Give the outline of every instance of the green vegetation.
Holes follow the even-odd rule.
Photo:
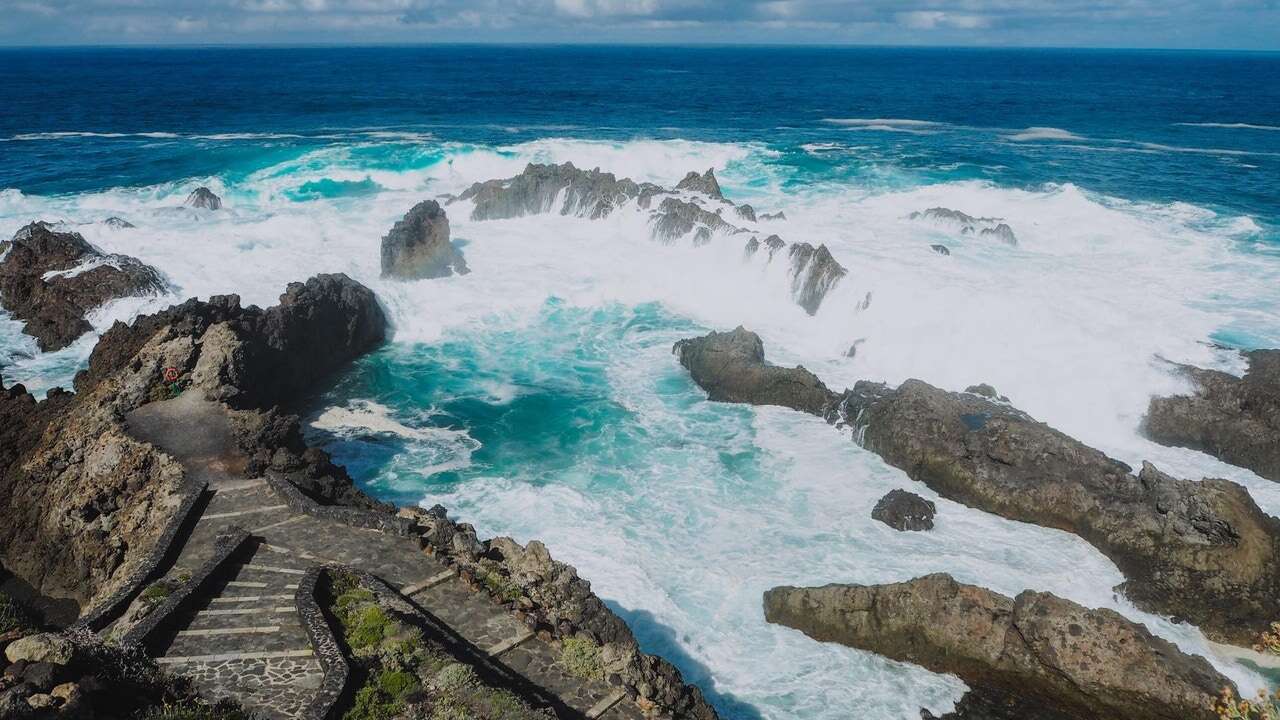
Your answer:
[[[251,720],[250,716],[237,708],[226,705],[210,705],[195,703],[183,703],[150,708],[138,714],[139,720]]]
[[[24,608],[6,594],[0,593],[0,633],[29,628],[33,623]]]
[[[150,602],[158,602],[170,596],[174,589],[173,585],[166,581],[162,580],[151,584],[141,593],[140,598],[145,601]]]
[[[489,570],[484,575],[482,581],[487,590],[494,596],[506,602],[513,602],[522,597],[523,593],[519,586],[508,577],[495,570]]]
[[[1254,649],[1259,652],[1280,655],[1280,622],[1272,622],[1268,631],[1264,631],[1260,636],[1258,642],[1254,644]]]
[[[573,637],[562,640],[561,660],[567,671],[576,677],[586,680],[604,680],[604,675],[600,647],[589,639],[581,637]]]
[[[345,714],[345,720],[389,720],[394,717],[403,709],[406,699],[420,688],[419,679],[408,671],[382,669],[370,677],[357,693],[352,709]]]

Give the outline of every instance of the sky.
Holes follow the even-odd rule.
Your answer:
[[[0,45],[159,44],[337,44],[487,42],[514,43],[830,44],[1186,48],[1280,50],[1280,0],[0,0]]]

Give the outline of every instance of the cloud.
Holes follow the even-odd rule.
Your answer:
[[[493,0],[491,0],[10,0],[0,21],[0,44],[48,44],[137,42],[617,42],[684,43],[717,42],[1027,45],[1248,47],[1280,49],[1280,35],[1266,29],[1280,26],[1280,4],[1275,0]],[[425,38],[426,26],[438,30]]]

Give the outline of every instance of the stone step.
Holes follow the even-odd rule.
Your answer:
[[[586,711],[586,717],[590,720],[596,720],[602,716],[628,695],[623,689],[616,689],[615,691],[598,702]]]
[[[275,634],[281,632],[282,628],[280,625],[269,625],[267,626],[232,627],[206,628],[189,628],[178,632],[178,637],[182,638],[193,637],[203,637],[227,635],[256,634]]]
[[[437,574],[415,583],[405,586],[399,590],[401,594],[406,596],[411,596],[421,591],[435,586],[456,577],[456,572],[450,568]]]
[[[257,624],[240,627],[194,628],[181,631],[163,653],[165,657],[182,656],[197,656],[217,654],[250,652],[255,653],[284,651],[309,645],[309,639],[302,627],[294,621],[288,623],[278,622],[271,624],[261,623],[261,618],[257,618]]]
[[[295,596],[292,594],[272,594],[270,595],[224,595],[210,599],[209,603],[225,604],[240,603],[252,603],[270,601],[293,600]]]
[[[525,629],[522,633],[515,635],[492,646],[487,649],[486,653],[493,657],[497,657],[534,637],[534,631]]]
[[[262,507],[253,507],[234,511],[211,513],[205,513],[201,518],[205,520],[215,520],[233,518],[255,514],[287,510],[287,506],[282,504]]]
[[[175,665],[191,663],[199,663],[222,662],[242,660],[261,660],[281,658],[302,658],[315,656],[310,647],[291,650],[228,652],[203,655],[195,655],[181,656],[167,655],[155,659],[157,663],[163,665]]]

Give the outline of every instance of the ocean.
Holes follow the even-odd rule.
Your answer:
[[[670,353],[675,340],[742,324],[762,335],[770,361],[810,368],[833,387],[915,377],[954,391],[985,381],[1032,415],[1134,466],[1147,459],[1178,477],[1222,476],[1244,484],[1266,511],[1280,514],[1280,486],[1199,453],[1151,444],[1138,431],[1149,397],[1183,389],[1166,360],[1240,371],[1239,349],[1280,346],[1280,53],[849,48],[411,47],[0,49],[0,238],[33,220],[66,221],[101,249],[133,255],[161,269],[175,289],[168,297],[115,301],[92,316],[96,331],[187,297],[236,292],[248,303],[272,305],[288,281],[342,271],[375,289],[395,326],[392,342],[356,363],[305,408],[307,431],[373,495],[401,503],[442,504],[485,534],[544,540],[555,557],[571,563],[634,629],[645,649],[671,659],[729,719],[902,720],[948,709],[965,689],[960,681],[765,624],[760,593],[774,585],[891,582],[939,571],[1012,595],[1030,587],[1124,613],[1191,652],[1203,653],[1247,691],[1263,681],[1248,669],[1212,655],[1198,628],[1140,611],[1111,589],[1123,579],[1113,563],[1074,535],[1009,521],[941,499],[821,421],[786,410],[709,403]],[[791,301],[786,278],[743,261],[743,237],[719,236],[705,246],[656,244],[635,212],[594,220],[553,215],[471,222],[466,202],[445,206],[471,275],[407,283],[379,279],[379,238],[417,201],[519,173],[528,162],[567,162],[661,185],[713,167],[728,198],[787,217],[766,227],[789,242],[823,243],[849,272],[812,317]],[[37,391],[69,384],[95,337],[47,355],[0,313],[0,374]],[[938,503],[937,527],[929,533],[898,533],[868,517],[877,499],[902,486]],[[1014,246],[909,216],[936,206],[1004,220],[1018,236]],[[174,210],[197,185],[210,186],[226,203],[217,213]],[[114,215],[138,226],[121,231],[100,222]]]

